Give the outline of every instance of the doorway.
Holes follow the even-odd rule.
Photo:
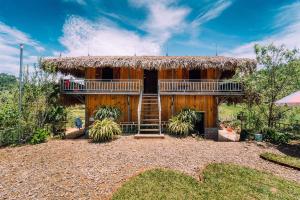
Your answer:
[[[112,80],[113,78],[113,68],[106,67],[102,69],[102,79],[107,80]]]
[[[156,70],[144,70],[144,93],[156,94],[158,91],[158,71]]]
[[[197,69],[191,69],[193,70],[189,70],[189,79],[192,80],[197,80],[201,79],[201,70]]]

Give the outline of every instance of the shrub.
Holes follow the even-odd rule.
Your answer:
[[[116,121],[120,118],[121,114],[121,110],[117,107],[109,106],[101,106],[95,113],[95,120],[104,120],[106,118]]]
[[[278,132],[275,130],[271,128],[265,128],[260,132],[262,132],[264,139],[265,140],[274,144],[287,144],[290,140],[291,136],[287,133],[282,133]]]
[[[240,141],[243,141],[250,140],[254,139],[254,136],[253,131],[252,131],[248,129],[242,129],[240,135]]]
[[[44,129],[37,129],[32,136],[31,141],[30,139],[30,144],[37,144],[45,142],[47,138],[49,135],[48,131]]]
[[[187,122],[191,124],[195,124],[199,119],[200,117],[197,112],[196,110],[188,108],[184,108],[181,112],[177,114],[178,119],[183,122]]]
[[[96,120],[92,126],[89,131],[89,137],[95,142],[102,142],[109,141],[115,138],[116,136],[121,134],[121,127],[116,122],[111,119],[106,119],[108,118],[101,120]]]
[[[178,116],[174,116],[176,117],[171,118],[168,124],[168,131],[172,134],[178,136],[186,136],[193,130],[193,126],[190,122],[182,121]]]

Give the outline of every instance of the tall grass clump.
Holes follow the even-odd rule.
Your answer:
[[[121,114],[121,110],[117,107],[111,106],[102,106],[96,110],[94,117],[97,120],[102,120],[107,118],[112,120],[116,121],[120,118]]]
[[[195,124],[200,118],[200,117],[197,111],[193,109],[187,108],[186,108],[182,110],[176,115],[169,120],[168,126],[167,128],[169,133],[173,135],[181,137],[185,137],[189,135],[194,129]]]
[[[111,119],[106,118],[102,120],[96,120],[92,126],[89,130],[89,137],[95,142],[103,142],[110,141],[117,137],[117,135],[120,135],[122,131],[120,125]]]

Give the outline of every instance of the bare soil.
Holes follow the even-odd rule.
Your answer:
[[[300,172],[295,170],[266,161],[260,158],[259,154],[263,152],[272,152],[282,154],[275,147],[264,145],[259,145],[255,143],[239,142],[217,142],[192,138],[180,139],[166,136],[166,139],[134,139],[133,136],[124,136],[119,139],[109,143],[97,144],[91,143],[87,140],[83,139],[73,140],[53,140],[46,143],[32,146],[28,145],[17,147],[9,147],[0,149],[0,199],[104,199],[109,198],[112,194],[122,183],[138,173],[147,169],[154,168],[168,168],[178,170],[193,176],[199,180],[202,170],[207,165],[214,162],[233,163],[269,172],[287,179],[300,183]]]

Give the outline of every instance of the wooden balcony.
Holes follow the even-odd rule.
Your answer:
[[[162,95],[243,95],[243,89],[241,84],[240,83],[228,80],[187,80],[183,79],[177,80],[174,79],[170,80],[159,80],[158,85],[159,89],[159,93]]]
[[[65,94],[104,94],[135,95],[139,95],[141,90],[142,90],[142,84],[141,80],[123,80],[121,79],[115,80],[93,79],[95,80],[87,79],[68,79],[66,80],[61,80],[61,92]]]
[[[229,95],[243,95],[243,89],[240,83],[228,80],[206,80],[170,79],[162,79],[158,81],[158,93],[161,95]],[[140,95],[141,91],[143,91],[143,85],[142,80],[134,79],[128,79],[124,80],[120,79],[111,80],[97,79],[92,80],[90,79],[68,79],[66,80],[61,80],[61,92],[64,94],[105,94],[128,95]]]

